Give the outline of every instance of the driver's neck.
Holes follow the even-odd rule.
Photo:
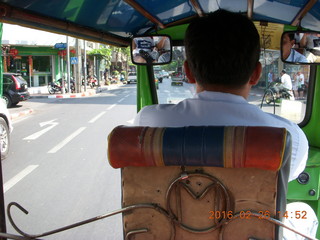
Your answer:
[[[198,84],[196,84],[196,92],[199,93],[205,91],[210,91],[217,92],[228,93],[241,96],[245,98],[246,99],[248,98],[251,88],[251,86],[247,84],[242,87],[238,88],[231,88],[226,86],[220,85],[210,85],[202,86]]]

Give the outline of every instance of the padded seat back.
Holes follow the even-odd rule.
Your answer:
[[[250,238],[263,239],[280,239],[281,235],[276,226],[264,219],[270,217],[278,218],[285,210],[287,184],[290,164],[291,144],[290,134],[284,129],[267,127],[194,127],[168,128],[133,127],[118,126],[109,136],[108,149],[109,163],[115,168],[122,168],[122,207],[137,205],[135,209],[123,214],[124,233],[128,238],[137,239],[246,239]],[[261,213],[260,217],[256,217],[253,213]]]

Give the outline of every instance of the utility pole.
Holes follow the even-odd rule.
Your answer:
[[[67,50],[67,88],[69,94],[70,92],[70,51],[69,42],[69,38],[70,37],[66,36]],[[64,86],[63,84],[63,88],[64,90]]]
[[[81,41],[80,39],[76,39],[76,56],[78,61],[77,62],[76,69],[75,80],[76,88],[76,92],[80,92],[81,88],[81,83],[80,85],[81,77],[81,68],[82,64],[81,53]]]
[[[86,81],[87,77],[87,65],[86,56],[87,58],[86,51],[86,44],[87,44],[85,40],[84,41],[84,65],[83,63],[84,69],[84,77],[83,75],[84,79],[84,90],[86,93],[87,79]]]

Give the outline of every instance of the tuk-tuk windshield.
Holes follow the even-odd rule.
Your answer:
[[[264,111],[272,113],[286,118],[296,123],[301,123],[305,117],[308,95],[310,72],[310,66],[306,65],[287,64],[281,61],[279,50],[263,50],[260,57],[260,61],[263,67],[263,71],[259,83],[253,87],[249,96],[248,101],[253,104],[259,107]],[[185,59],[184,46],[173,47],[172,61],[170,64],[159,66],[154,66],[154,73],[156,80],[158,98],[159,104],[168,103],[175,104],[186,98],[191,98],[196,92],[194,84],[189,83],[183,67],[183,63]]]

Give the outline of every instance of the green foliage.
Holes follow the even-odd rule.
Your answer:
[[[131,63],[130,47],[125,47],[127,48],[121,47],[123,48],[111,46],[109,47],[113,50],[111,51],[118,52],[122,53],[125,57],[128,63]]]
[[[178,62],[174,60],[169,64],[163,65],[162,64],[162,69],[168,72],[169,71],[175,71],[177,70]]]
[[[112,49],[108,46],[101,45],[100,48],[101,49],[92,49],[92,50],[87,52],[87,54],[91,60],[92,58],[93,60],[94,56],[99,59],[99,60],[104,59],[106,63],[106,65],[111,65],[112,51]]]
[[[125,58],[129,65],[130,63],[131,65],[130,51],[130,47],[124,48],[117,47],[106,45],[101,45],[99,49],[93,49],[87,52],[88,57],[92,60],[93,60],[95,56],[98,60],[102,60],[102,58],[105,62],[105,66],[111,66],[112,54],[113,52],[117,52],[118,54],[120,51]]]

